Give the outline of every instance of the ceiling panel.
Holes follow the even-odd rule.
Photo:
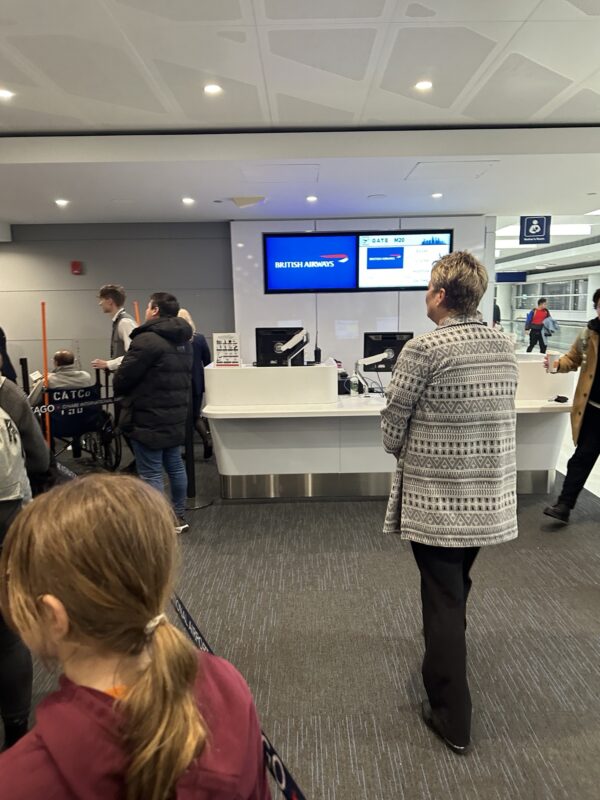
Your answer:
[[[353,112],[321,104],[284,94],[278,92],[276,96],[277,100],[278,122],[282,124],[297,127],[314,127],[320,125],[347,125],[353,122],[355,116]]]
[[[264,0],[265,16],[272,20],[301,20],[312,19],[316,20],[373,19],[380,17],[385,8],[386,0]]]
[[[67,35],[41,35],[37,36],[11,36],[8,41],[39,70],[45,74],[57,87],[70,94],[148,111],[163,111],[162,106],[130,57],[118,47]]]
[[[422,102],[446,108],[450,107],[467,82],[497,44],[492,40],[464,27],[436,28],[415,28],[409,27],[399,30],[381,82],[382,89],[418,99]],[[435,88],[432,93],[421,93],[413,87],[422,79],[432,80]],[[461,59],[455,59],[455,53],[461,53]],[[448,69],[448,62],[453,62],[453,69]]]
[[[502,121],[513,122],[526,121],[537,111],[545,105],[554,97],[569,86],[571,82],[566,78],[521,55],[514,53],[508,56],[465,108],[463,112],[479,122],[497,122]]]
[[[539,4],[539,0],[482,0],[424,0],[418,3],[400,0],[392,17],[393,21],[404,21],[411,19],[435,20],[436,23],[443,22],[459,22],[483,20],[494,21],[518,20],[525,21]]]
[[[139,10],[146,14],[151,14],[177,22],[207,22],[236,21],[241,19],[242,15],[239,0],[200,0],[115,0],[118,4]]]
[[[343,29],[332,28],[319,30],[310,29],[300,30],[271,30],[268,35],[269,45],[272,53],[287,59],[350,79],[357,80],[364,78],[377,30],[371,28]]]
[[[571,122],[594,122],[600,124],[600,94],[589,89],[583,89],[574,95],[562,105],[557,108],[545,118],[547,121],[564,123]]]
[[[209,73],[158,60],[156,67],[164,81],[189,119],[198,121],[205,127],[220,127],[234,121],[243,126],[265,124],[266,120],[260,105],[258,91],[255,85],[225,77],[213,72]],[[223,95],[214,98],[206,96],[202,90],[202,85],[209,83],[216,82],[224,88]]]

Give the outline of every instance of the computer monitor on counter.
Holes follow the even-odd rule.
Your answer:
[[[291,353],[283,349],[292,339],[303,331],[302,327],[266,327],[264,328],[256,328],[256,366],[260,367],[277,366],[287,366]],[[291,359],[291,366],[304,366],[304,353],[300,352]]]
[[[399,354],[406,342],[413,338],[414,332],[365,332],[364,337],[364,358],[370,358],[382,353],[387,353],[387,357],[375,363],[369,364],[364,364],[361,369],[367,372],[392,372]]]

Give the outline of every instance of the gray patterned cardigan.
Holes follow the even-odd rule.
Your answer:
[[[518,374],[513,344],[507,336],[482,324],[478,318],[447,317],[434,331],[417,337],[406,344],[399,356],[386,394],[387,402],[382,414],[383,443],[386,451],[395,455],[398,461],[387,509],[384,532],[400,532],[402,538],[428,545],[454,547],[480,546],[508,541],[517,536],[515,438],[516,417],[514,401]]]

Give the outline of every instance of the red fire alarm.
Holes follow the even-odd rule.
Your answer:
[[[80,261],[74,260],[76,261],[71,261],[71,273],[74,275],[79,275],[83,274],[83,263]]]

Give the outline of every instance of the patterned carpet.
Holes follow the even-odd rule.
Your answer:
[[[265,730],[309,800],[388,800],[392,798],[440,800],[597,799],[600,780],[600,629],[599,499],[585,492],[566,529],[540,514],[547,498],[522,496],[519,505],[520,538],[514,543],[483,549],[474,567],[468,633],[470,676],[474,710],[473,750],[467,757],[454,756],[420,721],[422,639],[417,574],[409,547],[397,538],[380,534],[385,507],[383,502],[222,503],[189,514],[193,530],[182,538],[182,566],[178,590],[214,650],[232,661],[245,676],[253,690]],[[217,497],[215,464],[197,462],[199,493]],[[48,688],[53,678],[37,668],[35,689],[38,700]]]

